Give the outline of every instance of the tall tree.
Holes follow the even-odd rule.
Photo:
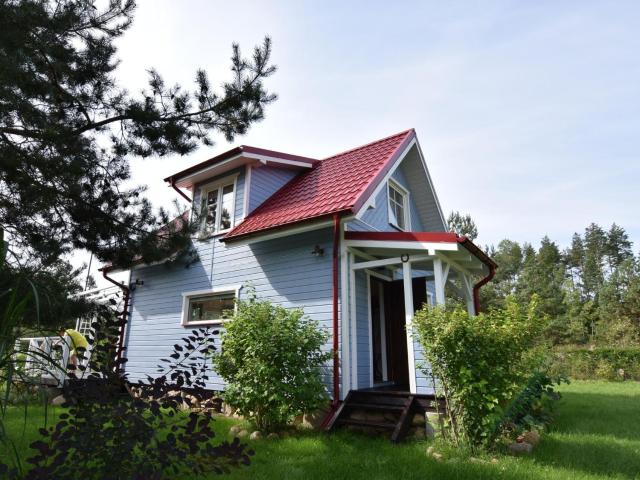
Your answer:
[[[607,233],[604,250],[605,255],[609,271],[610,274],[625,261],[633,258],[632,247],[632,242],[630,241],[625,229],[613,223]]]
[[[463,235],[473,241],[477,238],[478,234],[477,226],[469,214],[462,214],[457,211],[451,212],[447,220],[449,230],[458,234]]]
[[[607,237],[606,233],[599,225],[592,223],[585,229],[584,238],[584,263],[582,275],[582,282],[586,296],[594,300],[604,281],[604,264],[607,241]]]
[[[15,261],[35,260],[46,266],[74,248],[87,249],[103,260],[127,265],[136,255],[153,262],[188,241],[186,221],[178,221],[158,232],[170,219],[165,212],[155,213],[143,194],[143,187],[125,187],[130,177],[128,158],[191,152],[200,144],[211,145],[213,133],[221,133],[228,141],[245,132],[253,123],[263,118],[265,107],[276,98],[264,88],[263,81],[276,70],[270,63],[271,44],[268,38],[255,49],[250,59],[242,58],[238,45],[233,45],[231,61],[231,79],[216,92],[203,69],[195,72],[195,88],[190,92],[178,85],[168,86],[157,71],[150,69],[148,88],[136,97],[119,84],[116,77],[117,59],[115,42],[132,23],[135,7],[133,0],[110,0],[103,9],[93,0],[5,0],[0,2],[0,188],[0,228],[12,246]]]

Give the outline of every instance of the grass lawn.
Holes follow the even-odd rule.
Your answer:
[[[596,479],[607,478],[640,479],[640,383],[575,382],[562,387],[563,399],[558,403],[555,423],[551,431],[545,435],[532,456],[517,458],[496,454],[497,464],[480,464],[472,462],[464,454],[439,446],[435,446],[446,458],[440,463],[424,454],[430,443],[423,441],[394,445],[383,439],[372,439],[344,432],[329,435],[310,432],[299,436],[276,440],[262,440],[251,442],[256,454],[250,467],[236,471],[228,478],[237,479],[368,479],[518,479]],[[26,430],[23,436],[23,412],[16,408],[8,425],[20,450],[26,451],[37,427],[42,426],[43,410],[31,407]],[[217,432],[225,437],[234,420],[220,418],[217,423]]]

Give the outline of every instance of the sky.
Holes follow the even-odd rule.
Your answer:
[[[170,207],[176,196],[162,178],[241,144],[321,158],[412,127],[416,129],[443,210],[470,213],[479,228],[478,244],[497,244],[502,238],[537,243],[544,234],[565,247],[574,233],[595,222],[607,227],[614,222],[625,227],[640,250],[640,24],[640,2],[572,1],[360,2],[303,1],[259,2],[140,0],[132,28],[118,41],[120,64],[116,77],[133,93],[145,87],[148,67],[157,69],[168,82],[191,88],[197,68],[206,69],[214,86],[230,78],[231,44],[236,41],[247,55],[267,34],[273,41],[273,61],[279,69],[265,84],[280,98],[266,109],[265,119],[230,145],[219,135],[214,147],[203,147],[189,155],[130,160],[134,183],[149,185],[148,196],[156,206]]]

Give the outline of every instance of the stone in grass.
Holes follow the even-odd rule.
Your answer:
[[[255,440],[260,439],[263,437],[262,432],[258,431],[255,431],[250,434],[250,440]]]
[[[51,400],[51,405],[55,406],[59,406],[63,405],[66,401],[66,400],[63,395],[58,395]]]
[[[239,438],[243,438],[248,436],[249,434],[249,432],[245,429],[241,429],[237,434],[236,436]]]
[[[236,436],[242,429],[242,427],[238,425],[235,425],[230,428],[229,433],[234,436]]]
[[[524,442],[519,443],[512,443],[508,446],[509,452],[513,455],[526,455],[531,454],[533,450],[533,446],[531,444]]]
[[[435,451],[434,447],[430,446],[426,451],[427,455],[433,458],[437,461],[442,461],[443,457],[443,455]]]
[[[528,431],[523,433],[518,439],[520,442],[520,438],[522,442],[531,444],[532,446],[536,446],[540,441],[541,438],[539,433],[535,430],[531,430],[533,431]]]

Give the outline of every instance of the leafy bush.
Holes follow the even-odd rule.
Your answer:
[[[223,333],[221,351],[213,357],[215,369],[227,383],[223,398],[231,406],[237,409],[240,414],[252,420],[258,428],[268,431],[283,427],[296,416],[319,408],[328,399],[321,378],[321,368],[330,357],[330,353],[321,352],[321,348],[328,336],[318,328],[317,323],[305,318],[301,309],[289,310],[266,301],[258,301],[252,292],[247,300],[238,301],[236,312]]]
[[[640,348],[636,347],[624,348],[606,348],[596,347],[592,348],[578,347],[557,348],[554,352],[551,369],[553,373],[565,375],[575,379],[586,380],[590,379],[597,380],[640,380]]]
[[[434,308],[426,306],[415,314],[414,324],[417,336],[424,349],[426,359],[431,366],[426,373],[434,375],[447,402],[453,438],[458,442],[465,441],[474,446],[491,444],[496,438],[505,410],[514,397],[520,393],[539,358],[533,349],[544,326],[544,320],[537,314],[535,299],[524,309],[512,298],[508,296],[503,309],[495,309],[477,316],[470,315],[460,306]]]
[[[200,476],[211,473],[224,473],[235,467],[249,463],[249,456],[254,453],[236,439],[213,444],[212,415],[210,411],[182,412],[183,402],[204,403],[211,394],[205,389],[209,359],[214,349],[210,339],[214,332],[209,329],[194,330],[175,347],[169,359],[162,359],[163,365],[158,367],[158,376],[142,382],[143,398],[128,394],[129,385],[125,376],[119,373],[115,352],[117,333],[122,322],[113,320],[113,312],[105,311],[104,316],[94,323],[98,337],[106,340],[93,350],[91,367],[93,371],[80,380],[71,372],[69,381],[63,389],[66,411],[60,415],[55,426],[38,430],[42,438],[30,445],[36,451],[27,461],[32,467],[26,472],[0,464],[0,475],[31,480],[58,478],[143,479],[177,478],[185,474]],[[190,396],[174,395],[181,387],[189,389]]]
[[[506,409],[502,419],[496,426],[495,435],[501,432],[520,434],[525,431],[536,429],[541,430],[552,421],[553,403],[561,397],[554,389],[555,386],[566,380],[562,377],[553,377],[543,372],[535,372],[529,379],[521,392],[517,395]]]

